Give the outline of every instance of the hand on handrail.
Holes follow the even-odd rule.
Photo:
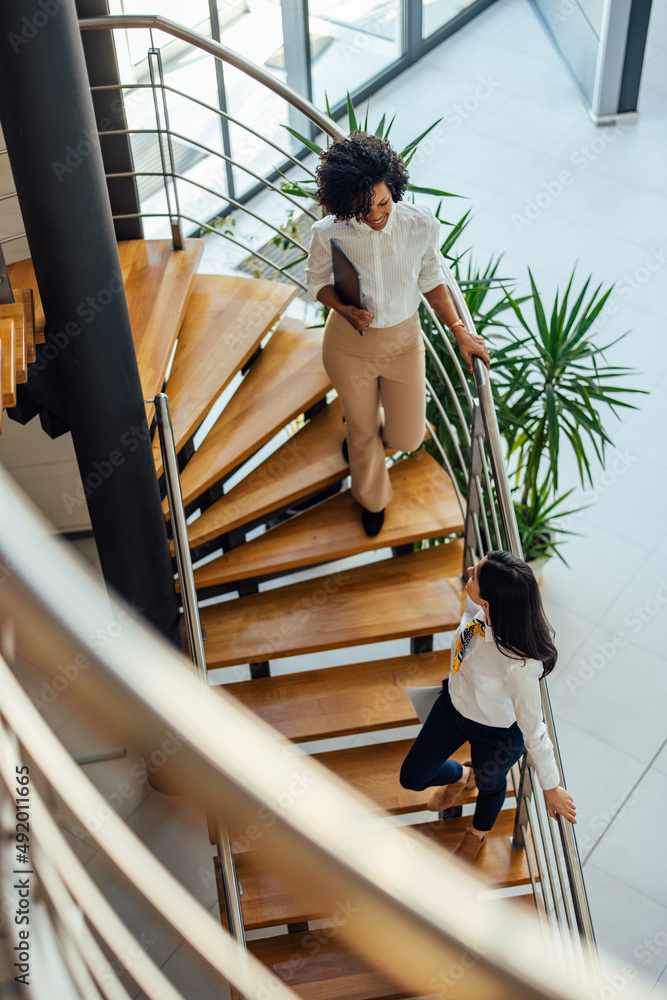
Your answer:
[[[558,815],[561,815],[572,823],[576,825],[576,807],[572,797],[568,791],[560,785],[544,791],[544,797],[548,812],[552,818],[557,819]]]
[[[490,357],[484,340],[479,334],[469,332],[466,327],[457,326],[452,332],[456,339],[463,361],[467,366],[468,372],[472,374],[473,370],[473,357],[479,357],[488,370],[490,366]]]

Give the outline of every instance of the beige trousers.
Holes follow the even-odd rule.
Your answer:
[[[366,330],[363,337],[338,313],[331,311],[326,322],[323,345],[323,363],[341,401],[346,421],[352,496],[369,511],[381,511],[393,497],[385,462],[385,449],[408,451],[416,450],[423,440],[425,429],[425,373],[424,350],[418,313],[393,328]]]

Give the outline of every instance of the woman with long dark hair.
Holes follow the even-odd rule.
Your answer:
[[[439,812],[457,804],[467,790],[477,786],[478,795],[472,824],[453,853],[474,862],[502,807],[505,798],[508,771],[526,749],[530,763],[535,767],[551,817],[562,815],[574,824],[577,812],[570,794],[563,788],[542,714],[539,680],[553,670],[557,657],[552,631],[543,610],[540,592],[532,570],[524,561],[506,551],[491,551],[468,571],[466,609],[452,643],[451,671],[424,725],[402,765],[400,779],[403,787],[419,790],[438,785],[428,800],[428,808]],[[463,766],[449,757],[467,741],[471,746],[471,761]]]
[[[360,503],[363,529],[370,536],[376,536],[384,523],[384,510],[393,495],[385,463],[385,449],[410,452],[421,446],[425,431],[424,350],[418,312],[421,293],[454,335],[468,370],[472,372],[472,357],[477,354],[488,367],[489,356],[482,337],[467,330],[446,290],[440,255],[440,223],[430,209],[403,201],[409,179],[404,162],[385,139],[355,131],[347,139],[335,142],[322,153],[317,173],[319,203],[329,214],[313,225],[306,277],[309,294],[330,309],[324,333],[323,364],[340,398],[346,422],[346,437],[342,443],[343,454],[350,467],[352,496]],[[333,282],[332,238],[360,273],[364,309],[343,301]]]

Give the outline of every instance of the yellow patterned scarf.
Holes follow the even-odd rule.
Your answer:
[[[472,638],[476,634],[485,636],[485,624],[477,620],[472,620],[463,628],[456,641],[456,651],[451,673],[454,674],[459,670],[465,651]]]

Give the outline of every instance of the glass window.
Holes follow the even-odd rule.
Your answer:
[[[460,13],[473,5],[472,3],[464,0],[422,0],[422,35],[425,39],[444,26]]]
[[[197,101],[215,108],[219,107],[214,58],[165,32],[131,29],[125,32],[115,31],[117,57],[122,82],[136,84],[136,88],[123,91],[128,128],[137,130],[130,138],[141,211],[152,217],[145,220],[144,228],[147,238],[167,237],[171,234],[168,220],[158,216],[177,211],[176,192],[181,215],[205,222],[221,208],[227,192],[224,162],[200,147],[205,146],[222,153],[222,136],[219,118]],[[210,37],[207,0],[195,0],[185,9],[161,0],[160,13],[175,20],[186,20],[188,26]],[[166,86],[197,99],[192,100],[177,93],[156,91],[157,105],[152,91],[146,86],[151,80],[148,51],[151,46],[151,36],[154,47],[158,49]],[[142,0],[115,0],[116,13],[139,13],[143,7]],[[164,163],[169,172],[173,161],[173,170],[181,178],[169,185],[169,199],[162,174]],[[165,135],[160,142],[155,129],[166,126],[166,115],[172,135],[169,143]],[[154,55],[151,60],[155,80],[160,80],[157,59]],[[191,224],[184,222],[184,229],[192,228]]]
[[[325,94],[331,106],[345,98],[346,92],[352,93],[399,59],[403,51],[402,24],[402,0],[310,0],[309,7],[310,17],[309,21],[312,73],[313,101],[319,108],[325,108]]]
[[[230,4],[220,4],[219,12],[222,43],[261,67],[282,82],[286,82],[286,76],[281,7],[279,0],[239,0]],[[224,65],[224,80],[228,113],[283,148],[291,150],[299,145],[282,126],[289,124],[288,110],[285,102],[262,85],[232,67]],[[231,157],[261,176],[269,173],[273,167],[282,163],[284,159],[277,150],[238,125],[230,124]],[[237,198],[257,183],[256,179],[236,166],[234,172],[235,193]]]

